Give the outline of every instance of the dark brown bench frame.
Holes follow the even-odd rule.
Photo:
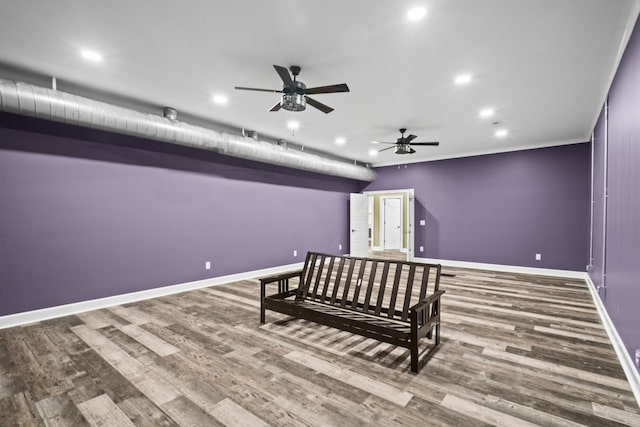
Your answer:
[[[412,371],[418,373],[421,367],[419,361],[419,340],[424,337],[431,339],[435,327],[434,349],[438,346],[440,339],[440,298],[444,291],[438,289],[442,265],[333,255],[309,252],[302,270],[261,278],[261,304],[260,323],[265,324],[265,309],[271,310],[410,349]],[[410,306],[413,284],[417,272],[422,273],[418,303]],[[382,304],[386,293],[389,289],[389,268],[395,263],[395,273],[392,277],[390,299],[387,306]],[[278,294],[266,296],[266,285],[278,282]],[[406,295],[400,309],[396,309],[397,297],[400,290]],[[298,288],[289,290],[289,279],[298,278]],[[432,291],[428,296],[429,276],[433,271],[436,276],[431,281]],[[361,289],[365,289],[364,278],[367,282],[364,301],[359,300]],[[372,304],[372,295],[378,287],[376,302]],[[380,266],[382,270],[381,277],[376,274]],[[406,279],[402,280],[402,271],[407,273]],[[358,272],[354,272],[355,264],[359,264]],[[355,287],[349,300],[351,286]],[[344,265],[348,265],[345,278]],[[375,282],[376,276],[381,279],[379,283]]]

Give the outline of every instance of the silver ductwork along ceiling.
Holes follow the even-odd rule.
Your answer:
[[[0,110],[7,112],[144,138],[196,148],[214,151],[226,155],[302,170],[363,181],[373,181],[376,175],[374,171],[367,167],[336,160],[251,138],[213,130],[122,107],[47,88],[0,78]]]

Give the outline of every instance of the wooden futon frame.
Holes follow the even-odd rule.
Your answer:
[[[261,278],[261,305],[260,322],[265,324],[265,309],[271,310],[410,349],[412,371],[418,373],[421,367],[419,361],[419,339],[425,337],[431,339],[435,327],[434,348],[440,343],[440,297],[445,292],[439,289],[441,265],[332,255],[309,252],[302,270]],[[266,296],[266,286],[278,282],[278,293]],[[298,278],[298,288],[290,290],[288,280]]]

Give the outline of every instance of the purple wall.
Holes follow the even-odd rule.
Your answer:
[[[606,245],[605,274],[606,293],[601,293],[601,298],[627,349],[633,358],[636,349],[640,349],[640,311],[637,306],[640,298],[640,97],[640,20],[636,25],[616,74],[608,96],[608,151],[607,178],[600,174],[596,183],[601,189],[605,180],[608,184],[607,189]],[[605,158],[601,139],[596,141],[596,163],[603,163]],[[604,123],[600,121],[595,132],[604,134]],[[596,196],[596,203],[602,205],[603,197],[601,193]],[[595,271],[591,276],[593,281],[602,280]],[[602,235],[597,232],[595,241],[602,241]]]
[[[0,285],[0,315],[8,314],[303,261],[306,250],[337,252],[339,243],[348,250],[348,193],[360,191],[362,183],[226,157],[213,153],[6,114],[0,114]],[[205,261],[213,261],[213,270],[204,270]],[[293,257],[293,249],[298,249],[298,258]]]
[[[566,146],[411,164],[402,167],[392,166],[377,169],[378,177],[366,190],[381,190],[414,188],[416,200],[416,220],[415,255],[419,257],[569,270],[584,271],[589,261],[589,215],[590,149],[587,143]],[[426,227],[418,226],[420,219],[426,219]],[[542,261],[535,261],[536,252],[542,255]],[[424,246],[425,252],[419,253],[419,246]]]

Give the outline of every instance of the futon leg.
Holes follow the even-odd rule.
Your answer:
[[[261,286],[260,305],[260,323],[263,324],[265,323],[265,310],[264,306],[265,292],[265,284],[261,282]]]
[[[440,339],[440,324],[439,322],[436,326],[435,340],[435,344],[436,346],[439,345]]]
[[[415,373],[419,373],[419,354],[417,342],[410,348],[411,354],[411,371]]]
[[[419,353],[419,344],[418,321],[418,311],[412,310],[410,314],[411,327],[410,334],[411,345],[410,347],[411,367],[411,371],[415,373],[419,373],[419,359],[418,361]]]

